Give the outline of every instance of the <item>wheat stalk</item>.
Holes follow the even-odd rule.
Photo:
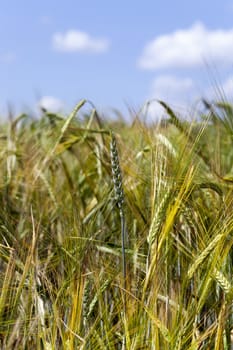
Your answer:
[[[119,211],[121,219],[121,230],[122,248],[123,274],[124,284],[124,288],[126,288],[126,256],[125,252],[126,246],[126,238],[125,219],[123,206],[124,202],[124,195],[122,183],[122,178],[120,166],[119,161],[118,152],[116,142],[116,140],[114,135],[111,131],[111,142],[110,146],[111,154],[111,163],[113,179],[114,184],[115,196],[116,203],[119,209]]]
[[[209,255],[219,242],[224,236],[225,235],[221,233],[217,235],[216,236],[211,242],[201,253],[195,260],[193,264],[188,271],[188,275],[187,273],[189,279],[192,278],[193,275],[197,269],[203,262],[208,255]]]
[[[116,203],[118,207],[121,220],[121,233],[122,255],[122,263],[123,283],[123,287],[126,291],[126,279],[127,275],[126,258],[126,252],[125,254],[126,246],[126,233],[125,218],[123,204],[124,206],[124,193],[122,183],[122,176],[119,161],[116,139],[112,131],[111,133],[111,141],[110,145],[111,157],[111,164],[113,179],[115,193],[115,197]],[[126,300],[125,293],[123,293],[123,313],[124,319],[126,322]],[[122,349],[124,349],[126,340],[125,335],[123,338]]]

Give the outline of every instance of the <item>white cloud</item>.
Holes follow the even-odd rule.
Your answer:
[[[53,44],[53,48],[58,51],[67,52],[80,52],[101,53],[107,51],[109,47],[109,40],[102,38],[94,38],[85,32],[74,30],[70,30],[64,33],[55,33],[52,40]]]
[[[181,98],[184,94],[186,95],[191,91],[193,90],[194,84],[192,79],[190,78],[178,78],[174,76],[170,75],[161,75],[163,76],[156,77],[153,82],[152,87],[152,91],[154,95],[156,95],[161,98],[165,97],[168,98],[172,98],[175,96],[173,95],[178,96]]]
[[[141,57],[138,62],[140,67],[144,69],[155,70],[163,68],[177,68],[192,67],[202,65],[205,60],[216,63],[229,64],[233,64],[233,29],[225,30],[221,29],[215,30],[209,30],[201,23],[199,22],[187,29],[177,30],[169,34],[159,36],[145,46]]]
[[[0,63],[11,63],[15,61],[15,54],[14,54],[11,52],[8,52],[4,53],[0,53]]]
[[[63,102],[60,100],[54,97],[50,96],[43,96],[38,103],[38,107],[40,108],[44,108],[50,112],[56,113],[62,110],[64,106]]]
[[[161,75],[163,76],[156,77],[153,82],[151,87],[151,91],[149,95],[149,100],[154,101],[150,104],[148,112],[151,118],[156,119],[160,118],[165,113],[164,110],[156,100],[161,100],[169,105],[176,110],[180,111],[187,110],[188,106],[192,105],[198,96],[197,90],[195,85],[192,79],[188,78],[179,78],[174,76],[168,75]]]

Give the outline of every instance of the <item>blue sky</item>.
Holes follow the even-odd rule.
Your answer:
[[[39,103],[50,109],[63,109],[68,112],[81,98],[88,98],[101,110],[105,110],[109,107],[117,108],[126,114],[126,105],[136,110],[148,99],[164,99],[179,108],[191,101],[195,103],[201,95],[212,98],[216,79],[230,99],[233,93],[233,0],[214,1],[206,0],[187,1],[182,0],[172,1],[164,0],[124,1],[90,0],[80,1],[68,0],[64,1],[44,0],[37,1],[25,0],[2,0],[0,6],[0,111],[2,115],[10,103],[17,113],[25,109],[34,111]],[[160,113],[155,105],[150,113]]]

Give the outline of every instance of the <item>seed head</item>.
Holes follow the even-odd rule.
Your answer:
[[[121,210],[124,202],[124,194],[122,184],[122,178],[120,166],[119,162],[118,153],[115,136],[111,132],[111,141],[110,145],[111,155],[111,163],[113,179],[116,201],[119,208]]]

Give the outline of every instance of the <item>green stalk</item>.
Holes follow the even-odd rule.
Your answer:
[[[127,269],[126,260],[126,233],[124,209],[124,194],[122,184],[122,178],[117,149],[116,140],[112,132],[111,133],[111,146],[110,144],[111,152],[111,161],[112,171],[114,186],[116,203],[118,207],[121,221],[121,234],[122,256],[122,263],[123,285],[124,290],[123,295],[123,313],[124,321],[126,321],[126,297],[125,293],[126,287]],[[122,349],[125,349],[126,344],[126,336],[123,337]]]

